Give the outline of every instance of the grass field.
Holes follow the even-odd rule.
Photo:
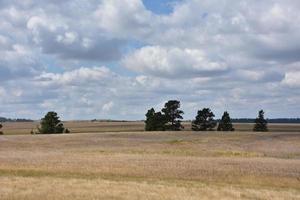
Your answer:
[[[0,136],[0,199],[5,200],[72,199],[123,199],[127,200],[138,199],[168,199],[172,200],[213,199],[300,199],[300,132],[296,132],[295,125],[289,127],[290,132],[271,132],[267,133],[239,132],[228,133],[206,132],[197,133],[188,131],[176,132],[138,132],[142,124],[133,122],[124,125],[124,129],[129,132],[121,132],[121,124],[101,124],[108,131],[117,131],[111,132],[54,135],[8,135]],[[70,127],[73,132],[80,132],[85,127],[90,127],[89,132],[94,132],[100,129],[99,123],[94,123],[95,127],[82,123],[69,122],[65,124]],[[19,130],[19,134],[24,130],[20,127],[27,125],[30,130],[31,124],[19,124],[9,130]],[[279,125],[271,129],[281,130],[284,125]]]
[[[144,130],[144,122],[140,121],[126,122],[102,122],[80,121],[69,121],[64,123],[65,127],[69,129],[73,133],[88,133],[109,132],[140,132]],[[9,123],[2,123],[4,127],[1,130],[7,135],[30,134],[31,131],[37,131],[37,126],[39,126],[39,122],[11,122]],[[272,132],[300,132],[300,124],[269,124],[269,130]],[[252,131],[253,124],[248,124],[242,123],[244,124],[234,124],[236,131]],[[189,131],[191,128],[191,122],[183,122],[186,131]]]

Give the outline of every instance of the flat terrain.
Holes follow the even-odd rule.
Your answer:
[[[68,121],[64,123],[65,127],[69,129],[73,133],[89,133],[110,132],[139,132],[144,131],[144,122],[140,121],[126,122],[102,122],[80,121]],[[37,127],[39,126],[39,122],[12,122],[8,123],[3,123],[3,129],[0,129],[5,133],[3,134],[7,135],[30,134],[31,131],[37,131]],[[269,124],[269,130],[272,132],[300,132],[300,124]],[[236,123],[238,124],[234,124],[236,131],[252,131],[253,127],[253,124],[242,123],[242,124]],[[191,130],[191,122],[183,122],[186,131]]]
[[[0,200],[36,200],[43,199],[47,200],[84,199],[114,199],[123,200],[153,199],[157,200],[230,199],[300,199],[300,132],[274,132],[264,133],[242,132],[227,133],[207,132],[194,133],[189,131],[175,132],[128,132],[112,132],[77,134],[51,135],[9,135],[0,136]]]

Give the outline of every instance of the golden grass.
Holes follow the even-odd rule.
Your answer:
[[[198,133],[185,131],[181,132],[121,132],[55,135],[24,135],[0,136],[0,198],[5,200],[26,199],[59,199],[159,199],[252,199],[300,199],[300,133],[259,133],[245,132],[223,133],[206,132]]]
[[[47,200],[53,199],[60,200],[70,199],[74,200],[91,199],[104,199],[113,200],[117,199],[132,200],[138,200],[142,199],[151,200],[185,200],[208,199],[279,199],[297,199],[299,196],[299,192],[292,189],[286,190],[252,189],[234,186],[216,186],[201,184],[180,184],[161,181],[153,182],[116,181],[101,179],[95,179],[91,180],[83,179],[67,179],[46,177],[42,178],[29,178],[19,177],[12,179],[8,177],[1,177],[0,180],[2,187],[0,187],[0,196],[2,200],[18,200],[22,199],[27,200],[36,200],[40,199]]]
[[[123,131],[132,132],[139,132],[144,131],[144,122],[139,121],[127,122],[102,122],[80,121],[68,121],[64,123],[65,127],[69,129],[73,133],[82,133],[115,132],[125,132]],[[36,132],[37,130],[37,126],[39,126],[39,122],[10,122],[8,123],[3,123],[3,127],[2,131],[7,135],[12,135],[29,134],[32,130]],[[269,124],[269,130],[272,132],[300,132],[300,124]],[[243,124],[237,123],[234,124],[236,131],[252,131],[253,124]],[[186,132],[191,130],[191,122],[184,122],[183,124]]]

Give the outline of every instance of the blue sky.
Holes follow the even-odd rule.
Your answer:
[[[0,116],[39,119],[49,110],[57,111],[63,120],[78,119],[143,119],[148,108],[160,109],[168,99],[177,99],[181,101],[185,119],[193,119],[198,109],[210,107],[219,119],[226,109],[233,117],[255,117],[259,109],[264,109],[268,118],[287,117],[300,117],[300,60],[299,56],[300,36],[300,17],[298,13],[300,4],[297,0],[234,1],[226,0],[174,0],[170,1],[148,0],[92,0],[85,2],[78,0],[46,0],[36,1],[0,0]]]
[[[167,14],[171,13],[173,9],[173,5],[176,3],[180,2],[180,0],[143,0],[143,2],[146,8],[157,14]]]

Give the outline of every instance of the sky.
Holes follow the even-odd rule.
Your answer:
[[[210,107],[218,119],[226,109],[232,117],[256,117],[259,109],[264,109],[268,118],[291,117],[300,117],[300,1],[296,0],[146,0],[91,0],[87,1],[77,0],[0,0],[0,117],[41,119],[48,111],[56,111],[63,120],[86,119],[122,119],[129,120],[144,119],[146,111],[152,107],[157,110],[161,109],[167,100],[180,100],[185,119],[193,119],[199,109]]]

